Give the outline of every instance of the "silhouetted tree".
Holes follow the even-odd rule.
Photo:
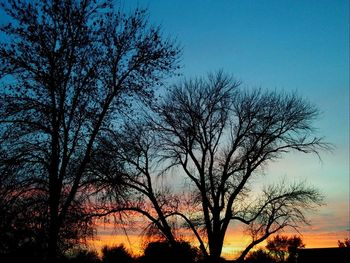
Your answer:
[[[299,236],[292,236],[294,237],[290,237],[288,243],[288,255],[287,262],[292,263],[296,263],[297,261],[297,253],[298,249],[306,247],[302,240]]]
[[[122,114],[126,113],[132,104],[132,100],[136,98],[146,102],[152,98],[154,87],[176,68],[179,50],[171,41],[162,39],[159,27],[149,26],[145,11],[138,9],[127,15],[119,10],[113,10],[112,1],[78,0],[65,1],[55,0],[40,1],[10,0],[2,3],[2,8],[9,17],[9,23],[1,26],[0,61],[1,94],[0,99],[0,140],[2,149],[6,149],[5,159],[16,166],[16,175],[30,183],[30,190],[25,194],[34,195],[40,194],[40,200],[46,213],[47,228],[48,258],[50,262],[54,262],[58,251],[58,244],[65,239],[79,239],[73,229],[67,232],[68,236],[63,233],[65,228],[75,228],[77,224],[71,224],[70,220],[82,218],[90,212],[85,204],[89,197],[89,178],[86,171],[96,144],[96,137],[106,129],[117,126]]]
[[[0,251],[0,255],[6,255],[13,258],[24,257],[28,259],[32,258],[35,261],[42,260],[48,249],[48,230],[49,228],[47,204],[47,193],[42,189],[37,188],[33,183],[33,178],[27,178],[21,174],[23,171],[17,168],[19,164],[18,160],[6,158],[0,154]],[[80,204],[76,200],[72,205],[72,209],[68,212],[66,217],[69,223],[62,226],[60,233],[60,239],[58,243],[59,250],[63,252],[69,249],[80,242],[77,238],[83,239],[92,234],[92,221],[85,217],[86,211],[84,206]],[[0,145],[0,152],[7,149],[1,149],[2,145]]]
[[[41,201],[39,192],[36,195],[30,194],[30,183],[18,179],[16,175],[15,165],[10,165],[3,157],[6,153],[5,149],[2,149],[0,144],[0,262],[21,261],[22,257],[36,261],[47,247],[45,247],[45,221],[47,211],[41,207],[40,199]]]
[[[192,192],[198,195],[193,200],[193,206],[197,207],[199,212],[189,219],[194,225],[204,229],[208,245],[208,253],[213,262],[217,261],[221,253],[227,228],[232,221],[242,222],[248,226],[253,238],[238,260],[242,261],[251,248],[282,228],[290,226],[295,228],[307,222],[304,216],[305,211],[321,204],[322,197],[317,190],[302,183],[296,183],[289,186],[283,183],[266,187],[260,195],[257,191],[250,192],[249,183],[269,162],[281,158],[284,154],[294,150],[303,153],[316,153],[329,147],[321,138],[315,137],[311,121],[317,117],[317,111],[311,104],[295,95],[279,94],[275,92],[263,92],[262,90],[244,91],[238,88],[240,83],[220,72],[215,75],[210,75],[207,80],[201,79],[186,81],[173,87],[155,109],[156,115],[153,119],[154,128],[159,134],[159,143],[162,147],[163,160],[171,161],[171,167],[180,167],[191,182],[193,187]],[[205,242],[197,236],[201,243]]]
[[[267,242],[266,248],[269,252],[276,260],[276,262],[296,262],[296,257],[297,249],[306,247],[304,245],[300,237],[296,236],[291,237],[285,236],[275,235],[272,239],[268,239]]]

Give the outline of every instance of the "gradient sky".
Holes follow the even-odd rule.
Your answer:
[[[303,239],[308,247],[319,247],[336,246],[338,239],[350,238],[349,213],[349,39],[349,0],[276,0],[272,1],[246,0],[121,0],[124,10],[132,9],[138,6],[148,8],[151,22],[161,25],[165,35],[176,39],[183,48],[182,65],[181,73],[186,77],[206,76],[206,73],[222,69],[243,82],[243,87],[259,87],[284,91],[295,91],[300,95],[307,98],[321,110],[322,115],[315,123],[320,135],[325,136],[326,140],[335,146],[333,153],[321,153],[322,162],[315,156],[292,154],[270,165],[263,180],[272,181],[284,176],[291,179],[305,179],[320,189],[326,197],[326,205],[310,216],[313,224],[302,229]],[[100,229],[100,243],[94,242],[97,246],[106,243],[130,242],[137,247],[137,236],[130,236],[130,241],[114,236],[110,226]],[[224,253],[229,256],[234,254],[242,236],[233,234],[235,230],[230,228]]]
[[[349,92],[349,0],[309,0],[305,1],[285,0],[266,1],[246,0],[124,0],[121,5],[127,10],[138,6],[148,8],[151,22],[161,25],[165,34],[176,38],[183,48],[182,65],[181,73],[186,77],[204,76],[206,73],[222,69],[243,82],[243,87],[259,87],[284,91],[295,91],[300,95],[307,98],[319,108],[322,114],[315,123],[320,135],[325,136],[326,140],[335,146],[333,153],[321,153],[321,162],[317,157],[299,154],[291,154],[269,166],[264,180],[272,180],[284,176],[292,180],[305,179],[311,184],[317,186],[326,197],[326,205],[310,216],[313,225],[301,229],[307,247],[320,247],[337,246],[337,240],[349,237]],[[226,240],[226,255],[234,254],[236,241],[230,234]],[[103,232],[108,236],[108,231]]]

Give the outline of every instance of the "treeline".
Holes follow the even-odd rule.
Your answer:
[[[142,256],[138,256],[134,255],[126,249],[123,245],[112,247],[103,247],[100,256],[97,252],[86,249],[78,248],[69,252],[69,253],[60,256],[57,261],[61,263],[111,263],[115,262],[124,263],[153,263],[170,262],[168,263],[177,262],[189,263],[196,262],[202,262],[203,258],[200,254],[198,250],[192,247],[187,242],[180,242],[175,245],[177,246],[172,246],[167,242],[152,242],[147,245]],[[32,251],[20,251],[23,253],[18,253],[4,257],[2,262],[46,262],[41,256],[33,254]]]
[[[0,4],[8,20],[0,28],[0,255],[4,256],[30,253],[49,262],[57,261],[94,234],[97,219],[113,217],[116,224],[128,222],[132,226],[134,216],[142,216],[149,224],[144,226],[147,234],[166,241],[172,249],[177,248],[183,228],[191,234],[203,258],[216,263],[220,258],[228,227],[243,225],[251,239],[237,260],[242,261],[255,246],[285,228],[296,228],[309,223],[304,213],[323,205],[323,196],[318,190],[304,181],[290,182],[286,179],[273,184],[260,187],[254,185],[270,162],[278,160],[291,151],[317,154],[331,147],[316,132],[312,123],[318,115],[318,110],[306,100],[296,95],[271,91],[243,89],[241,83],[222,71],[200,78],[179,81],[169,87],[166,81],[179,75],[181,48],[175,40],[165,36],[160,27],[150,24],[146,10],[141,9],[125,12],[111,1],[79,0],[62,1],[58,0],[10,0]],[[174,191],[174,182],[179,186],[182,190]]]
[[[210,262],[201,252],[200,250],[192,246],[186,242],[177,242],[175,246],[165,241],[149,242],[144,249],[142,255],[135,255],[129,251],[122,245],[110,247],[103,247],[100,255],[95,251],[80,248],[74,249],[65,255],[63,255],[57,260],[61,263],[111,263],[115,262],[124,263],[176,263],[180,262],[185,263],[205,263]],[[305,247],[300,237],[295,236],[291,237],[277,235],[273,239],[269,239],[265,248],[250,252],[244,262],[249,263],[297,263],[297,249]],[[35,262],[45,262],[39,255],[35,255],[30,251],[22,251],[23,253],[8,255],[7,261],[20,262],[26,261]],[[232,262],[221,258],[215,262]]]

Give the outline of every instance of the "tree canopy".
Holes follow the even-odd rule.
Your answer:
[[[83,226],[85,214],[89,213],[89,207],[85,205],[88,198],[90,179],[86,171],[97,143],[96,139],[99,134],[112,127],[117,127],[119,120],[129,113],[136,99],[145,103],[152,99],[154,88],[166,77],[171,75],[177,68],[179,49],[173,41],[163,37],[159,27],[150,25],[145,10],[137,9],[129,14],[124,13],[113,6],[112,1],[77,0],[67,1],[48,0],[40,1],[11,0],[1,5],[9,19],[9,23],[1,25],[0,62],[1,93],[0,98],[0,144],[3,160],[15,175],[18,187],[24,185],[22,189],[15,190],[25,192],[21,196],[29,196],[43,209],[46,236],[50,261],[54,261],[58,252],[58,243],[72,238],[77,240],[81,235],[75,232]],[[70,228],[66,236],[62,230],[66,227]]]
[[[133,194],[128,203],[115,201],[110,212],[131,210],[147,217],[168,241],[176,240],[176,228],[172,227],[174,217],[183,225],[188,227],[199,244],[203,254],[215,261],[220,257],[228,227],[233,222],[243,223],[246,227],[246,233],[251,236],[251,241],[238,259],[243,259],[254,246],[286,227],[296,228],[309,223],[304,213],[322,204],[323,197],[318,190],[304,182],[288,182],[286,179],[263,187],[260,191],[252,187],[251,181],[260,176],[269,163],[280,158],[292,151],[317,154],[321,151],[329,148],[328,144],[314,134],[312,123],[319,113],[315,107],[295,94],[288,94],[259,90],[246,91],[240,88],[240,83],[222,72],[201,79],[191,80],[176,84],[145,115],[142,121],[132,124],[126,124],[123,135],[113,133],[102,138],[99,160],[108,159],[108,164],[116,168],[114,175],[97,172],[106,183],[109,179],[139,194]],[[187,183],[189,192],[175,193],[162,185],[157,185],[156,180],[159,175]]]

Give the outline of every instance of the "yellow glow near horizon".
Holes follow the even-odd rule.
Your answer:
[[[123,244],[129,251],[131,253],[137,256],[142,254],[143,246],[142,238],[136,234],[130,234],[126,235],[121,233],[113,233],[113,230],[109,231],[105,229],[102,234],[98,235],[95,240],[90,241],[88,245],[92,249],[93,249],[100,253],[102,246],[114,246]],[[337,241],[343,239],[349,235],[346,231],[336,231],[332,232],[307,232],[301,236],[302,240],[306,244],[306,248],[310,248],[337,247]],[[227,259],[232,259],[236,258],[249,242],[249,237],[237,231],[230,230],[227,235],[222,252],[222,256]],[[291,236],[297,234],[294,232],[292,233],[284,232],[280,234]],[[263,248],[267,245],[263,242],[254,249]]]

